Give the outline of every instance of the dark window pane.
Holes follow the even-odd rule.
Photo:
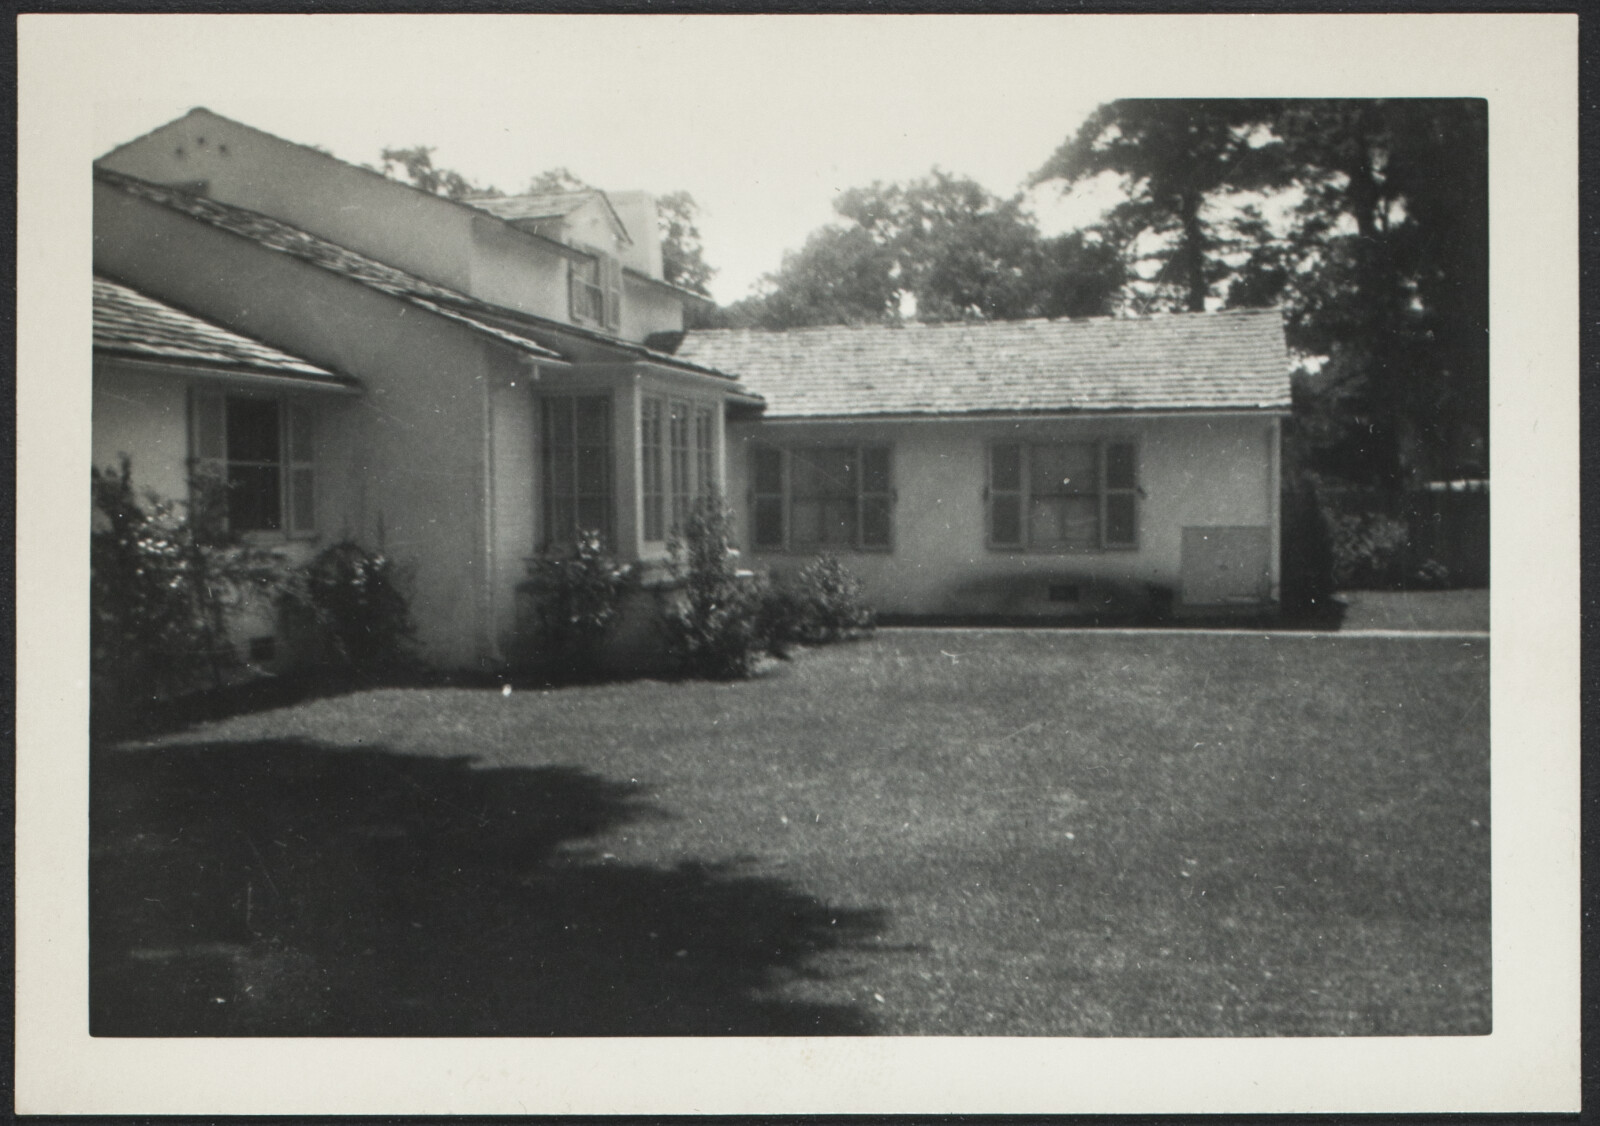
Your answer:
[[[1033,496],[1043,496],[1096,491],[1098,476],[1096,462],[1096,449],[1092,444],[1073,443],[1058,445],[1033,447],[1030,452],[1030,485]]]
[[[1021,543],[1021,497],[1016,495],[994,496],[991,501],[991,538],[996,544],[1016,545]]]
[[[569,447],[565,448],[557,447],[549,451],[548,487],[554,493],[560,496],[570,496],[574,490],[574,451]]]
[[[230,530],[236,532],[259,531],[274,531],[281,528],[281,515],[280,470],[278,466],[230,465],[228,473],[228,510]]]
[[[1135,446],[1127,443],[1116,443],[1106,446],[1106,487],[1117,489],[1124,488],[1131,489],[1136,487],[1136,469]]]
[[[226,430],[226,409],[224,397],[220,394],[198,391],[195,396],[197,452],[199,458],[220,460],[226,456],[225,436]]]
[[[1090,496],[1060,496],[1039,498],[1035,496],[1030,507],[1029,544],[1035,547],[1064,547],[1087,548],[1099,546],[1098,523],[1098,499]]]
[[[577,529],[584,531],[596,531],[609,538],[608,502],[605,497],[583,496],[577,499],[576,519]]]
[[[581,493],[602,494],[609,492],[609,450],[604,447],[586,447],[577,449],[577,491]]]
[[[853,546],[856,541],[856,505],[853,499],[849,501],[830,500],[822,501],[796,501],[794,507],[794,520],[791,531],[793,544],[815,547],[832,546]]]
[[[576,399],[576,440],[578,444],[593,445],[608,445],[610,441],[609,412],[609,400],[602,396],[585,396]]]
[[[1020,491],[1022,480],[1021,457],[1021,447],[1017,445],[997,445],[991,448],[991,487],[996,490],[1009,491]]]
[[[889,497],[865,497],[862,503],[862,545],[872,547],[886,547],[890,545],[891,526]]]
[[[573,401],[569,398],[549,398],[544,401],[547,440],[552,446],[572,445],[573,409]]]
[[[551,497],[550,506],[550,522],[547,532],[547,537],[551,544],[559,546],[570,543],[574,537],[575,529],[575,517],[572,499],[564,496]]]
[[[755,503],[755,517],[754,540],[756,548],[781,549],[783,545],[783,506],[780,498],[774,497],[758,497]]]
[[[279,405],[278,401],[229,396],[227,407],[227,435],[228,455],[229,461],[258,462],[276,462],[280,461],[279,446]]]
[[[858,467],[853,450],[847,448],[800,451],[791,453],[791,488],[794,496],[818,498],[828,497],[855,498]]]
[[[1119,493],[1106,496],[1106,543],[1116,545],[1128,545],[1136,542],[1136,517],[1135,496],[1130,493]]]
[[[861,452],[863,491],[869,493],[884,493],[890,491],[890,464],[889,449],[881,448],[865,448]]]
[[[780,450],[766,447],[755,447],[752,452],[754,486],[756,493],[767,494],[778,494],[782,492],[782,459]]]

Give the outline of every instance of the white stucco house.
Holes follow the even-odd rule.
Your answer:
[[[1104,591],[1167,590],[1175,612],[1271,608],[1277,596],[1279,423],[1290,402],[1281,320],[1275,312],[973,325],[803,329],[785,333],[684,331],[684,306],[700,298],[664,281],[653,199],[645,193],[589,191],[462,202],[439,197],[200,109],[105,155],[94,168],[94,461],[107,467],[128,455],[137,484],[180,499],[201,463],[233,482],[229,518],[237,532],[302,558],[341,538],[380,546],[408,567],[423,653],[444,668],[496,668],[514,659],[524,627],[517,594],[532,558],[593,526],[623,560],[660,563],[671,531],[698,496],[721,494],[736,508],[748,559],[779,571],[823,551],[841,555],[884,612],[909,616],[1072,617],[1104,604]]]

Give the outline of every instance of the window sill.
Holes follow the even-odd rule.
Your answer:
[[[986,548],[991,552],[1001,554],[1055,556],[1078,556],[1137,553],[1140,549],[1138,544],[1122,545],[1109,545],[1101,547],[1040,547],[987,543]]]

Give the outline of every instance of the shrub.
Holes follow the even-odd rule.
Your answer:
[[[567,550],[537,560],[528,589],[535,596],[539,645],[544,657],[564,659],[572,673],[590,674],[597,666],[603,641],[620,617],[622,598],[635,579],[634,568],[617,562],[605,549],[599,532],[583,531]]]
[[[1341,589],[1385,589],[1404,585],[1404,564],[1410,537],[1407,523],[1402,519],[1376,512],[1335,513],[1329,513],[1328,522],[1332,545],[1334,582]]]
[[[732,532],[732,515],[719,498],[706,498],[697,502],[682,528],[669,541],[669,573],[681,588],[681,594],[662,601],[662,619],[668,651],[687,674],[715,679],[741,679],[751,675],[761,654],[770,648],[762,607],[764,582],[739,568]]]
[[[772,587],[764,603],[768,636],[780,646],[788,642],[811,644],[831,643],[870,632],[875,626],[875,614],[865,602],[860,581],[836,557],[830,555],[817,558],[798,572],[793,578]]]
[[[1336,588],[1334,551],[1329,530],[1329,518],[1324,511],[1315,484],[1308,480],[1302,480],[1282,492],[1281,604],[1284,611],[1293,614],[1311,614],[1332,613],[1336,609],[1332,596]]]
[[[396,563],[381,552],[370,551],[347,539],[327,547],[297,572],[284,598],[289,608],[309,619],[320,662],[361,676],[397,671],[412,662],[414,627]]]
[[[91,677],[98,702],[123,705],[221,684],[225,671],[239,662],[226,634],[227,607],[247,589],[273,590],[282,584],[282,558],[275,553],[228,543],[204,544],[197,535],[184,504],[147,494],[141,502],[134,489],[130,461],[123,457],[118,471],[93,469],[91,489],[95,526],[91,535]]]

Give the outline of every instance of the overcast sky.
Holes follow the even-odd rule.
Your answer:
[[[831,200],[845,188],[924,175],[934,166],[972,176],[999,195],[1014,192],[1100,101],[1119,93],[1094,79],[1100,53],[1068,18],[878,17],[151,17],[104,19],[92,26],[107,64],[96,71],[96,152],[103,152],[198,105],[298,142],[320,145],[346,160],[376,164],[385,145],[435,145],[435,161],[510,193],[540,170],[562,165],[603,188],[689,191],[699,203],[706,260],[719,271],[711,286],[719,301],[737,300],[812,230],[832,219]],[[1063,209],[1053,191],[1042,193],[1041,219],[1050,231],[1093,214],[1093,209]]]

